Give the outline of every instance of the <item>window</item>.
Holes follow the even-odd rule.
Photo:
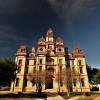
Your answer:
[[[42,64],[42,59],[40,59],[40,64]]]
[[[48,49],[52,49],[52,46],[50,45],[48,45]]]
[[[83,73],[83,69],[84,68],[80,67],[80,73]]]
[[[26,73],[28,73],[28,65],[26,68]]]
[[[62,59],[59,59],[59,64],[62,64]]]
[[[82,65],[82,61],[80,60],[78,61],[79,65]]]
[[[36,60],[34,60],[34,65],[36,65]]]
[[[40,48],[40,51],[43,51],[43,48]]]
[[[21,53],[22,52],[25,50],[21,49]]]
[[[81,82],[81,86],[84,86],[84,79],[82,77]]]
[[[39,70],[41,73],[42,69],[42,66],[39,66]]]
[[[62,72],[62,66],[60,66],[60,72]]]
[[[33,70],[34,74],[36,71],[36,67],[34,67]]]
[[[25,79],[24,83],[25,81],[24,85],[26,88],[27,84],[27,78],[25,78]]]
[[[22,64],[22,60],[20,59],[18,63],[19,65]]]
[[[72,60],[72,66],[74,66],[74,60]]]
[[[29,60],[27,60],[27,65],[29,65]]]
[[[16,81],[16,86],[19,86],[19,78],[17,78]]]
[[[74,86],[76,86],[76,79],[74,79],[73,82]]]
[[[61,51],[62,51],[60,47],[58,50]]]
[[[18,66],[18,70],[17,70],[19,74],[21,71],[21,66]]]
[[[54,59],[51,59],[51,64],[54,64]]]
[[[61,77],[60,80],[60,86],[63,86],[63,81]]]

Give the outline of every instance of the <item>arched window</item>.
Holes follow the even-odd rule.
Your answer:
[[[19,65],[22,64],[22,59],[20,59],[18,63]]]
[[[82,78],[81,81],[81,86],[82,86],[86,85],[84,83],[84,78]]]
[[[75,87],[76,85],[76,79],[73,79],[73,83]]]
[[[60,66],[60,72],[62,72],[62,66]]]
[[[54,59],[49,58],[48,60],[47,58],[47,64],[54,64]]]
[[[41,73],[42,69],[42,66],[39,66],[39,70]]]
[[[16,86],[19,86],[19,78],[16,78]]]
[[[62,59],[59,59],[59,64],[62,64]]]
[[[36,67],[34,67],[33,70],[34,74],[36,71]]]
[[[80,67],[80,72],[82,75],[83,71],[83,67]]]

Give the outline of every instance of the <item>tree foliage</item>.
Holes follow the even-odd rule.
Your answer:
[[[2,86],[6,86],[4,85],[10,86],[11,80],[14,79],[14,74],[15,66],[15,62],[11,59],[1,59],[0,62],[0,85]]]
[[[96,68],[90,68],[92,67],[87,65],[87,71],[90,84],[91,83],[95,82],[93,83],[99,83],[100,85],[100,70]]]

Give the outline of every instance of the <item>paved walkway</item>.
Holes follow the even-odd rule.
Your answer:
[[[100,100],[100,96],[99,96],[94,99],[96,100]]]
[[[76,100],[81,97],[84,97],[82,96],[75,96],[77,97],[73,97],[67,100]]]
[[[53,97],[47,97],[47,100],[65,100],[65,99],[58,95],[57,95]]]

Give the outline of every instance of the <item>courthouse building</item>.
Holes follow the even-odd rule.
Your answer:
[[[90,91],[88,78],[86,66],[86,59],[84,54],[82,50],[79,46],[75,47],[72,52],[69,53],[67,48],[64,47],[64,43],[62,37],[54,38],[54,33],[52,29],[50,27],[45,35],[45,37],[41,37],[37,42],[37,46],[36,47],[32,47],[32,51],[28,51],[28,47],[25,45],[21,45],[18,50],[16,54],[16,58],[15,60],[17,69],[15,73],[16,75],[16,77],[14,81],[12,81],[11,86],[11,91],[20,92],[29,92],[33,91],[36,92],[37,90],[38,82],[42,87],[42,91],[45,92],[65,92],[69,91],[74,92],[88,92]]]

